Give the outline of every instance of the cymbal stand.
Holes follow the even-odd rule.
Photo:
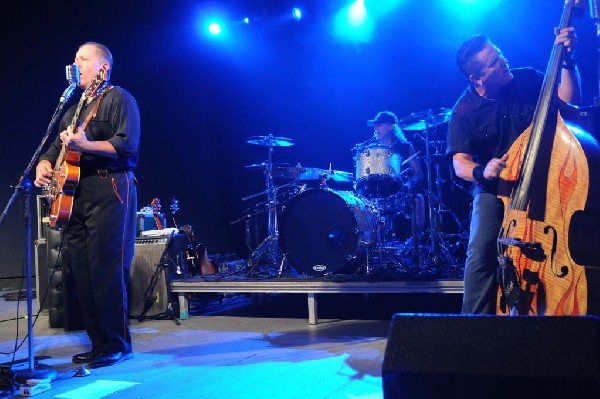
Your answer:
[[[440,155],[438,154],[431,154],[431,141],[429,136],[430,130],[429,121],[435,117],[432,115],[426,121],[424,129],[426,154],[424,158],[427,172],[427,183],[428,213],[430,224],[428,239],[427,252],[425,259],[425,268],[434,267],[434,273],[439,274],[441,266],[449,266],[456,269],[458,262],[449,250],[449,245],[445,240],[444,236],[441,231],[441,214],[446,211],[442,209],[443,204],[441,200],[441,188],[443,181],[441,178],[439,163],[436,164],[436,190],[435,194],[433,188],[432,163],[433,155]],[[435,136],[436,126],[435,122],[432,124]]]
[[[266,181],[267,207],[267,236],[257,247],[251,254],[248,261],[249,275],[251,278],[259,264],[261,259],[266,258],[267,263],[271,265],[277,265],[281,256],[278,243],[277,208],[277,192],[274,185],[272,173],[273,169],[272,157],[273,153],[273,145],[268,145],[268,158],[265,171]]]

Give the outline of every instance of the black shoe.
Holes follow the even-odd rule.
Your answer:
[[[101,353],[96,357],[89,363],[88,367],[93,368],[98,368],[108,366],[119,363],[125,360],[132,359],[134,354],[130,352],[124,353],[126,352],[117,352],[115,353],[111,353],[109,354],[105,353]]]
[[[77,354],[72,357],[72,362],[75,363],[88,363],[94,360],[99,356],[100,356],[100,353],[93,351],[89,351],[91,352],[86,352]]]

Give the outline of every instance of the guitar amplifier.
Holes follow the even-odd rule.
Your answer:
[[[134,257],[131,267],[128,288],[128,305],[130,318],[138,318],[142,315],[145,306],[149,306],[147,311],[143,316],[149,318],[161,316],[172,311],[177,302],[177,298],[173,296],[170,290],[170,284],[173,279],[179,279],[187,277],[187,268],[185,252],[187,245],[187,240],[185,236],[180,234],[166,237],[152,237],[136,238]],[[143,301],[148,292],[148,302]]]
[[[136,236],[140,237],[143,231],[153,230],[157,229],[156,219],[155,221],[154,214],[150,211],[146,211],[143,207],[142,211],[137,212],[136,227]],[[167,227],[167,221],[165,213],[159,213],[157,216],[161,222],[163,227]]]

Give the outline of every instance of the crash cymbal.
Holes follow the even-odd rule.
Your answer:
[[[279,146],[290,146],[294,145],[293,139],[288,138],[284,137],[279,137],[270,135],[268,136],[252,136],[245,142],[252,144],[272,147]]]
[[[452,110],[445,108],[440,108],[436,109],[430,109],[413,113],[403,118],[399,122],[399,126],[405,130],[424,130],[428,127],[435,126],[447,122],[450,118]]]

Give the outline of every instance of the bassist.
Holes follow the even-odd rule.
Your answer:
[[[542,84],[543,74],[531,68],[510,69],[507,60],[500,50],[486,36],[478,35],[466,41],[457,51],[457,63],[461,72],[468,81],[469,85],[454,107],[449,124],[447,154],[453,157],[453,166],[458,177],[473,182],[473,204],[464,280],[464,294],[462,312],[468,314],[496,314],[497,290],[496,276],[498,264],[497,240],[503,219],[504,209],[502,201],[497,196],[497,183],[499,174],[506,166],[508,149],[512,143],[531,123]],[[580,99],[579,77],[573,53],[576,41],[575,33],[572,27],[555,30],[555,44],[565,46],[558,96],[562,101],[576,104]]]

